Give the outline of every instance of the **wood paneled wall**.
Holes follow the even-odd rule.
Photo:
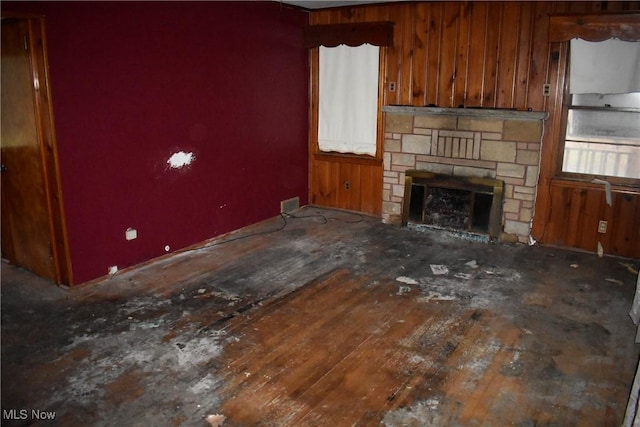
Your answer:
[[[313,203],[318,205],[335,207],[377,215],[381,215],[382,185],[382,168],[368,162],[359,162],[348,158],[339,160],[331,156],[319,156],[313,163],[312,175],[316,177],[316,189],[314,193]]]
[[[591,229],[580,237],[567,235],[568,224],[577,221],[573,216],[585,211],[603,213],[601,197],[590,196],[580,202],[580,210],[563,202],[567,185],[550,185],[557,172],[560,124],[553,116],[561,106],[564,86],[564,70],[558,56],[567,54],[562,44],[548,42],[549,14],[640,10],[640,2],[580,2],[508,1],[502,2],[450,1],[446,2],[414,2],[338,8],[311,12],[310,25],[380,21],[392,21],[394,25],[394,46],[387,49],[385,63],[381,69],[383,82],[382,105],[396,105],[483,108],[500,108],[549,112],[550,118],[545,124],[542,159],[534,235],[541,242],[594,250],[597,243]],[[311,163],[311,202],[345,208],[356,205],[374,207],[363,212],[379,214],[381,199],[367,201],[367,197],[379,197],[377,192],[351,195],[347,199],[360,201],[348,205],[345,201],[334,205],[336,198],[326,198],[323,194],[338,194],[343,183],[340,174],[353,175],[362,165],[342,159],[340,167],[328,165],[332,161],[323,155],[321,160],[316,158],[313,117],[317,117],[316,100],[312,98]],[[614,210],[606,210],[606,215],[621,215],[626,224],[617,224],[619,236],[607,238],[605,252],[640,257],[640,242],[629,236],[639,220]],[[381,164],[365,175],[380,182],[367,183],[367,187],[378,188],[382,186]],[[543,87],[547,82],[551,87],[551,96],[543,96]],[[395,82],[395,90],[390,90],[390,82]],[[639,197],[627,194],[624,199]],[[351,163],[354,171],[348,170]],[[584,190],[587,195],[593,190]]]
[[[640,2],[570,2],[508,1],[502,2],[451,1],[447,2],[412,2],[380,5],[336,8],[311,13],[310,25],[379,21],[390,21],[394,23],[394,47],[388,51],[385,81],[384,104],[424,106],[433,104],[442,107],[475,107],[544,110],[546,103],[541,91],[546,79],[549,54],[548,37],[548,15],[558,13],[574,13],[639,9]],[[389,91],[389,82],[396,82],[396,91]]]
[[[605,253],[640,257],[639,249],[640,237],[640,199],[638,191],[613,190],[611,194],[611,205],[606,204],[606,193],[602,185],[587,185],[577,182],[557,180],[551,184],[550,198],[552,207],[545,216],[548,225],[542,229],[545,235],[541,236],[547,243],[577,248],[592,252],[597,251],[599,242]],[[607,221],[607,233],[598,233],[598,226],[600,221]]]

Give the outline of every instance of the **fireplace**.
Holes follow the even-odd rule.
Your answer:
[[[540,146],[546,112],[483,109],[398,106],[384,106],[385,120],[383,162],[383,220],[388,223],[412,223],[427,226],[450,228],[480,233],[502,241],[530,243],[530,224],[533,217],[540,158]],[[443,201],[441,206],[433,205],[434,198]]]
[[[488,178],[466,177],[438,174],[420,170],[406,170],[405,175],[405,193],[402,214],[402,225],[415,224],[422,224],[433,227],[487,235],[493,239],[498,239],[500,235],[504,186],[502,181]]]

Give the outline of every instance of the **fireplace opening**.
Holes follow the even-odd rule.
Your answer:
[[[409,214],[409,220],[413,222],[436,226],[484,233],[488,233],[493,195],[464,190],[431,187],[421,184],[412,184]]]
[[[501,208],[503,188],[503,182],[491,179],[451,176],[434,174],[422,171],[406,171],[405,176],[405,200],[403,208],[403,225],[411,224],[422,224],[439,228],[458,230],[488,235],[493,238],[497,238],[501,227]]]

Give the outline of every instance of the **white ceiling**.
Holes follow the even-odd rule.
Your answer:
[[[296,6],[311,10],[345,6],[360,5],[378,3],[385,3],[401,1],[408,1],[406,0],[272,0],[282,3]]]

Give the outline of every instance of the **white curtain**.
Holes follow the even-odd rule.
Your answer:
[[[599,42],[591,42],[580,39],[572,39],[570,49],[571,53],[570,64],[570,92],[574,94],[588,93],[609,94],[640,92],[640,42],[628,42],[615,39],[610,39]]]
[[[358,47],[351,47],[343,45],[331,48],[321,46],[319,53],[319,108],[318,139],[320,151],[330,151],[371,155],[375,157],[376,151],[379,58],[379,47],[366,44]]]

